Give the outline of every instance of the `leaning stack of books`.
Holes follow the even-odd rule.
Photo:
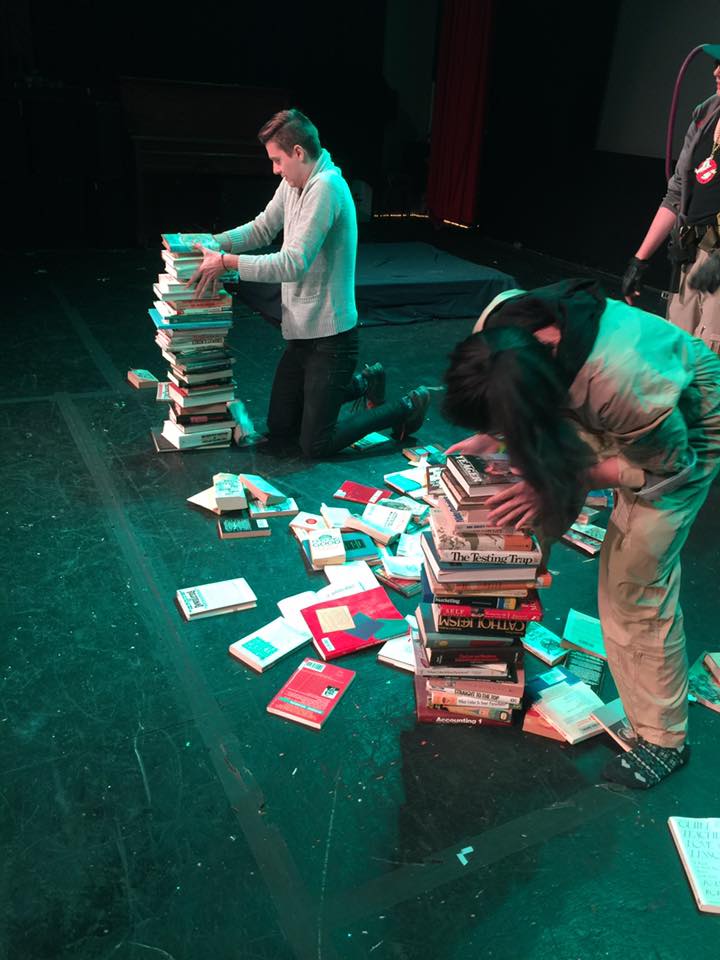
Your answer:
[[[549,577],[541,572],[542,550],[535,534],[530,529],[499,528],[489,525],[487,499],[515,481],[506,456],[480,457],[450,454],[440,476],[441,495],[430,517],[430,531],[422,534],[423,569],[423,600],[417,613],[420,638],[416,647],[416,694],[418,717],[421,721],[510,724],[521,705],[524,690],[523,639],[529,622],[543,618],[536,587],[549,585]]]
[[[169,365],[168,373],[170,405],[161,435],[172,447],[181,450],[203,447],[224,447],[229,446],[235,421],[228,409],[228,403],[234,399],[233,360],[226,344],[226,338],[232,326],[232,299],[224,288],[199,298],[194,286],[186,285],[203,258],[193,245],[195,241],[213,247],[212,236],[203,234],[164,234],[162,254],[165,270],[152,287],[156,300],[149,312],[156,329],[156,341]]]

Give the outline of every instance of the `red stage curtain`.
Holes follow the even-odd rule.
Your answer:
[[[476,222],[476,201],[482,140],[493,0],[444,0],[432,123],[430,158],[427,193],[427,204],[431,218],[439,221],[448,220],[468,226]]]

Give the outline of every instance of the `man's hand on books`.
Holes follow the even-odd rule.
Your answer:
[[[488,498],[487,504],[490,509],[487,521],[494,526],[502,527],[509,526],[520,527],[532,524],[536,519],[539,512],[540,504],[537,492],[525,480],[520,480],[498,493]]]
[[[195,242],[194,248],[202,252],[203,259],[201,264],[187,283],[188,287],[196,282],[196,286],[193,301],[203,297],[214,296],[220,284],[219,277],[225,273],[221,254]]]
[[[475,455],[482,455],[495,453],[502,449],[503,445],[502,441],[488,434],[475,434],[452,445],[445,451],[446,455],[456,453]]]

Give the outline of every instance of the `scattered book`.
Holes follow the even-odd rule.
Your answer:
[[[251,516],[248,510],[245,510],[219,516],[217,522],[217,529],[220,539],[227,539],[261,537],[269,536],[272,532],[266,519],[257,519]]]
[[[304,623],[301,629],[290,623],[281,616],[229,646],[229,654],[260,673],[310,640],[310,633]]]
[[[562,647],[579,650],[596,657],[607,660],[600,620],[570,608],[563,632]]]
[[[248,508],[251,515],[257,519],[278,517],[295,516],[299,513],[299,509],[294,498],[288,498],[276,504],[264,504],[260,501],[256,500],[250,500],[248,504]]]
[[[616,699],[594,710],[591,715],[615,741],[624,751],[631,751],[638,743],[637,737],[626,715],[621,699]]]
[[[577,521],[572,524],[571,529],[574,532],[596,541],[601,544],[606,536],[607,530],[604,528],[592,523],[582,523]]]
[[[570,527],[562,536],[562,540],[569,545],[592,557],[596,556],[600,551],[602,546],[601,542],[585,535]]]
[[[320,514],[328,527],[332,527],[341,529],[345,527],[351,514],[350,509],[345,507],[332,507],[322,503],[320,507]]]
[[[388,640],[380,648],[377,655],[377,661],[411,673],[415,672],[415,660],[412,636],[409,634]]]
[[[703,661],[705,666],[713,677],[716,683],[720,683],[720,652],[709,652],[704,655]]]
[[[579,650],[572,649],[567,652],[564,664],[565,669],[584,682],[596,693],[600,695],[605,675],[607,671],[607,662],[595,656]]]
[[[383,434],[378,432],[371,432],[358,440],[351,444],[352,448],[360,450],[370,449],[377,446],[383,445],[388,443],[390,438]]]
[[[221,512],[217,506],[214,493],[214,487],[210,487],[198,493],[187,498],[187,502],[193,506],[199,507],[216,515],[220,515]]]
[[[433,444],[424,445],[404,448],[401,453],[412,463],[417,463],[423,460],[430,465],[438,465],[443,466],[446,462],[447,458],[443,450],[439,445]]]
[[[252,608],[256,606],[257,598],[244,577],[179,589],[176,593],[176,601],[182,614],[186,620],[193,620]]]
[[[227,473],[218,473],[213,476],[213,486],[216,506],[221,512],[247,509],[248,505],[245,489],[239,475]]]
[[[561,638],[539,622],[529,622],[525,634],[522,638],[522,644],[526,650],[550,666],[554,666],[565,658],[569,652],[561,644]]]
[[[323,568],[329,583],[337,586],[345,584],[354,588],[348,592],[356,592],[377,588],[377,581],[375,575],[366,561],[362,560],[352,560],[343,564],[337,565],[328,565]]]
[[[386,485],[400,494],[408,495],[412,497],[421,496],[425,491],[425,468],[414,467],[403,471],[397,471],[384,475],[383,480]]]
[[[379,500],[390,496],[390,491],[370,486],[357,483],[353,481],[344,481],[339,488],[333,495],[336,498],[352,502],[364,504],[374,503]]]
[[[355,672],[347,669],[310,659],[305,659],[273,698],[266,708],[268,712],[317,729],[321,728],[355,677]]]
[[[605,508],[612,507],[614,502],[614,491],[610,488],[604,488],[606,489],[589,490],[585,499],[585,504],[590,507]]]
[[[142,369],[135,368],[128,371],[127,375],[127,379],[130,384],[137,389],[151,388],[157,390],[159,383],[158,379],[149,371]]]
[[[701,653],[690,667],[688,679],[689,683],[688,697],[715,711],[720,713],[720,685],[715,680],[705,661],[706,653]]]
[[[314,568],[321,568],[329,564],[343,564],[347,558],[342,534],[339,530],[332,528],[323,529],[316,529],[309,532],[307,544],[309,548],[311,561]]]
[[[671,815],[668,819],[668,825],[679,854],[699,910],[705,912],[720,914],[720,818],[689,818]]]
[[[313,644],[324,660],[329,660],[379,644],[393,637],[406,634],[409,629],[406,621],[392,603],[383,588],[378,586],[371,590],[366,590],[324,601],[303,609],[302,614],[312,633]]]
[[[254,498],[265,504],[277,504],[281,503],[287,499],[287,495],[261,476],[249,474],[240,474],[241,481]]]
[[[561,733],[569,743],[574,744],[601,733],[602,727],[591,715],[594,710],[603,705],[602,701],[590,687],[570,674],[561,667],[557,667],[542,676],[546,684],[544,689],[540,688],[534,705],[541,716]]]
[[[289,527],[293,533],[300,531],[309,531],[319,529],[323,529],[327,526],[324,517],[318,514],[312,514],[301,510],[290,522]]]
[[[511,471],[509,458],[505,455],[490,455],[483,457],[474,455],[456,454],[450,454],[447,458],[446,467],[456,483],[460,486],[465,493],[471,497],[487,497],[506,489],[508,485],[518,482],[519,477]]]

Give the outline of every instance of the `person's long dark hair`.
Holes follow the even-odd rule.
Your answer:
[[[549,347],[542,344],[526,329],[500,326],[473,335],[458,344],[452,352],[445,380],[447,390],[443,406],[444,415],[452,422],[480,433],[500,434],[504,437],[512,464],[520,470],[524,478],[538,493],[541,503],[540,523],[547,535],[559,537],[576,518],[584,498],[583,472],[593,463],[592,453],[563,412],[567,390]]]

